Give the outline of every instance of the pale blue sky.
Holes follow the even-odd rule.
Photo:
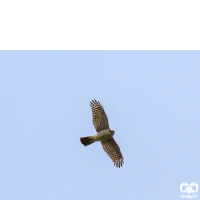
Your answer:
[[[195,182],[200,184],[200,51],[0,51],[0,58],[0,160],[0,200],[108,200],[112,199],[121,200],[179,200],[181,193],[179,187],[182,182]],[[98,143],[85,147],[80,143],[80,137],[94,134],[95,130],[92,123],[92,117],[89,102],[94,98],[101,102],[109,119],[110,128],[115,130],[115,138],[121,149],[124,159],[124,166],[117,169]]]

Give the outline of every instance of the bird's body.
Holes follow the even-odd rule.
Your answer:
[[[109,129],[105,129],[100,131],[94,135],[93,136],[94,140],[97,141],[102,141],[107,140],[112,138],[114,134],[114,131],[110,131]]]
[[[95,100],[94,100],[90,102],[91,104],[92,109],[93,123],[95,128],[97,132],[96,134],[91,136],[85,137],[81,137],[80,139],[82,144],[86,146],[87,146],[97,141],[101,141],[102,146],[104,150],[113,161],[115,166],[119,167],[122,166],[123,161],[123,157],[121,153],[120,149],[118,145],[115,141],[113,137],[116,131],[110,130],[107,117],[102,105],[98,102]]]
[[[81,141],[83,145],[87,146],[97,141],[104,141],[110,139],[111,139],[114,134],[114,131],[110,131],[109,129],[105,129],[101,131],[100,131],[94,135],[86,137],[81,137]]]

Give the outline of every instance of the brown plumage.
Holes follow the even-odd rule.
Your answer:
[[[123,157],[121,153],[120,149],[118,145],[115,141],[114,138],[111,138],[111,139],[103,141],[101,141],[102,146],[104,150],[112,160],[117,167],[122,167],[123,161]]]
[[[107,116],[102,105],[101,105],[99,101],[93,100],[90,103],[90,105],[92,109],[93,124],[97,132],[95,135],[86,137],[81,137],[80,139],[81,143],[85,146],[87,146],[97,141],[101,141],[102,146],[104,150],[112,160],[116,166],[117,167],[122,167],[123,162],[124,163],[122,154],[118,145],[115,141],[113,137],[113,136],[115,132],[112,130],[110,130]]]
[[[80,139],[81,143],[85,146],[87,146],[95,142],[94,140],[90,138],[90,136],[86,137],[81,137]]]

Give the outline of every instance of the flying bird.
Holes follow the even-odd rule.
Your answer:
[[[97,133],[95,135],[86,137],[81,137],[80,139],[81,143],[85,146],[87,146],[97,141],[100,141],[104,150],[112,160],[116,166],[117,167],[122,167],[123,162],[124,163],[122,154],[118,145],[115,141],[113,137],[113,136],[115,133],[115,131],[114,130],[110,130],[107,116],[102,105],[101,105],[99,101],[93,100],[90,103],[90,104],[92,111],[93,122],[94,128],[95,128]]]

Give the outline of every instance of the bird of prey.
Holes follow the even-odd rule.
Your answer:
[[[97,133],[95,135],[86,137],[81,137],[80,139],[81,143],[85,146],[87,146],[97,141],[101,141],[102,146],[104,150],[112,160],[116,166],[117,167],[122,167],[123,161],[123,157],[121,153],[120,149],[118,145],[115,141],[113,137],[113,136],[115,133],[115,131],[114,130],[110,130],[107,116],[102,105],[101,105],[99,101],[93,100],[90,103],[91,108],[92,110],[93,124],[95,128]]]

